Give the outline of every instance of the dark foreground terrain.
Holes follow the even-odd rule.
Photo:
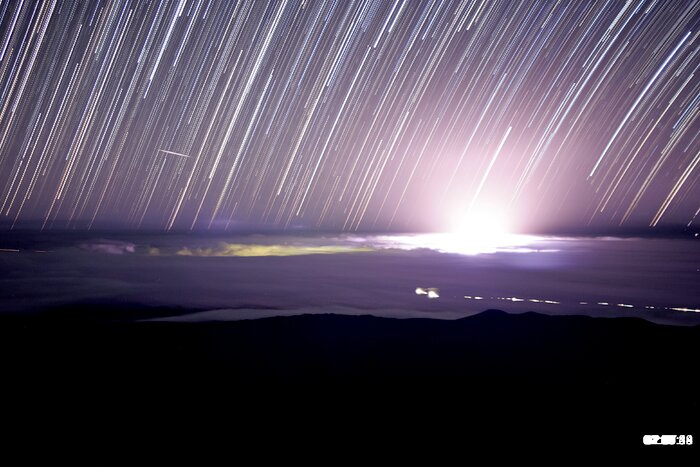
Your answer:
[[[568,446],[586,449],[682,449],[678,447],[642,447],[643,434],[700,434],[697,364],[700,353],[700,328],[662,326],[635,319],[599,319],[574,316],[516,315],[489,311],[456,321],[417,319],[398,320],[366,316],[310,315],[231,322],[194,323],[91,321],[77,317],[4,318],[0,331],[4,413],[10,415],[15,433],[62,432],[74,425],[96,434],[108,431],[149,436],[166,431],[185,436],[210,430],[225,438],[235,430],[259,440],[300,439],[312,444],[339,443],[352,451],[369,443],[384,445],[395,438],[404,454],[429,442],[459,451],[483,442],[506,448],[517,443],[538,447]],[[235,436],[227,441],[241,444],[245,438]]]

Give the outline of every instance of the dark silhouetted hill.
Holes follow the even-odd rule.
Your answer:
[[[212,418],[246,426],[267,433],[300,435],[301,426],[309,426],[309,436],[347,436],[360,426],[362,436],[379,437],[399,433],[407,439],[439,439],[469,444],[469,439],[538,440],[540,436],[577,446],[585,445],[584,437],[594,436],[596,446],[641,447],[642,434],[697,433],[699,380],[697,376],[700,328],[661,326],[639,319],[609,319],[529,313],[516,315],[490,310],[474,316],[453,321],[422,319],[391,319],[368,316],[308,315],[229,322],[183,323],[29,319],[5,319],[0,334],[5,400],[28,421],[54,413],[52,420],[80,419],[99,426],[150,419],[151,423],[175,426],[193,417],[200,426]]]

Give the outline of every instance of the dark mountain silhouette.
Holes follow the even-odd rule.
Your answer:
[[[401,433],[411,438],[491,440],[492,435],[511,442],[522,439],[538,442],[542,436],[554,443],[580,446],[594,442],[596,446],[641,448],[642,434],[693,433],[697,429],[699,381],[695,369],[699,357],[700,327],[661,326],[636,318],[605,319],[576,316],[549,316],[533,313],[515,315],[493,310],[454,321],[423,319],[392,319],[367,316],[307,315],[243,321],[194,323],[60,320],[42,317],[5,319],[0,331],[0,342],[6,399],[25,421],[51,413],[64,417],[87,417],[97,426],[127,423],[146,414],[166,425],[194,417],[201,426],[210,416],[296,435],[302,421],[318,436],[360,425],[363,434]]]

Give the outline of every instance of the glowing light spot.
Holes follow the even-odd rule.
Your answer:
[[[499,300],[505,300],[515,302],[522,302],[526,300],[515,297],[498,297]]]
[[[515,235],[509,233],[503,216],[496,210],[470,210],[465,217],[459,221],[452,235],[445,236],[446,249],[467,254],[492,253],[507,247],[516,247],[528,244],[528,239],[524,237]]]
[[[439,289],[437,288],[429,288],[419,287],[415,289],[415,293],[418,295],[427,295],[427,298],[439,298]]]

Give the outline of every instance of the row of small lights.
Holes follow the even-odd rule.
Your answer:
[[[562,302],[550,300],[530,299],[524,299],[516,297],[496,297],[497,300],[502,300],[516,302],[521,302],[526,301],[534,303],[559,304]],[[696,312],[700,313],[700,309],[684,307],[678,307],[644,306],[645,309],[660,309],[677,311],[688,312]],[[614,304],[607,302],[596,302],[597,305],[604,306],[615,306],[623,308],[635,308],[635,305],[622,303]],[[465,295],[464,298],[469,299],[481,300],[483,297]],[[582,300],[578,305],[590,305],[590,303]]]
[[[551,304],[562,304],[558,301],[539,299],[529,299],[514,297],[495,297],[495,299],[499,300],[515,302],[525,302]],[[436,288],[427,288],[419,287],[414,290],[417,295],[426,295],[429,299],[439,298],[439,290]],[[700,309],[684,307],[666,307],[644,306],[645,309],[659,309],[686,312],[693,312],[700,313]],[[623,308],[635,308],[634,305],[622,303],[614,304],[607,302],[597,302],[596,304],[600,306],[615,306]],[[465,295],[463,298],[473,300],[484,300],[485,298],[481,296],[475,296]],[[582,300],[578,305],[590,305],[590,303]],[[490,297],[490,299],[494,299],[494,297]]]

